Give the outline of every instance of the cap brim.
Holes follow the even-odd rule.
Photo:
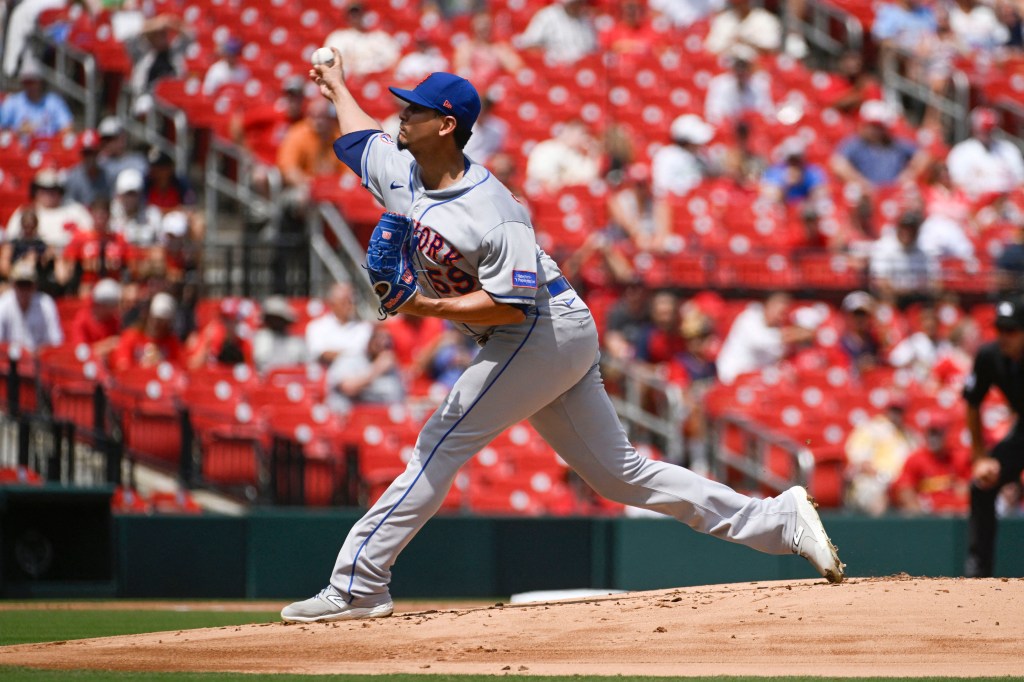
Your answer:
[[[416,94],[414,91],[395,87],[389,87],[389,91],[394,95],[400,99],[407,102],[419,105],[432,110],[436,110],[436,107],[431,103],[421,96]]]
[[[995,326],[997,330],[1012,331],[1017,331],[1024,328],[1018,321],[1012,318],[1004,317],[997,317],[995,321]]]

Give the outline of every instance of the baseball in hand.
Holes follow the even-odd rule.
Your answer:
[[[311,61],[314,66],[319,65],[329,66],[333,65],[335,57],[333,51],[327,47],[321,47],[314,51],[311,57]]]

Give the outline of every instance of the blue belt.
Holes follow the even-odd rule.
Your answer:
[[[562,276],[550,282],[545,285],[551,298],[555,297],[568,290],[573,289],[566,277]]]

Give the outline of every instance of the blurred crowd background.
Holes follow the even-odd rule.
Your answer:
[[[366,316],[362,272],[328,255],[364,244],[381,210],[334,155],[335,114],[308,80],[308,55],[323,44],[342,51],[349,87],[385,130],[396,132],[398,105],[385,86],[410,86],[438,69],[469,77],[485,104],[467,149],[529,207],[541,246],[557,258],[601,325],[608,386],[631,407],[658,420],[632,419],[631,434],[648,453],[768,495],[778,480],[804,476],[821,502],[862,512],[962,513],[967,509],[968,451],[960,391],[978,344],[993,336],[994,302],[1019,294],[1024,266],[1024,167],[1019,136],[1024,115],[1023,3],[1012,0],[905,0],[901,2],[705,0],[397,0],[251,3],[246,0],[5,1],[0,122],[0,332],[8,373],[22,376],[32,396],[5,388],[10,413],[71,422],[120,440],[130,459],[173,471],[180,483],[266,501],[281,492],[268,454],[291,440],[305,460],[305,504],[367,503],[402,463],[416,426],[473,357],[476,347],[440,321]],[[479,457],[449,498],[450,508],[513,513],[623,512],[591,498],[525,424]],[[994,395],[983,414],[991,438],[1011,427],[1009,409]],[[110,394],[102,420],[88,409],[97,385]],[[1000,513],[1020,513],[1020,491],[1006,490]]]

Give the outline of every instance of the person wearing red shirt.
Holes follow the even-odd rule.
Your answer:
[[[124,237],[110,230],[110,201],[104,197],[93,201],[90,207],[94,229],[75,233],[57,261],[55,269],[58,283],[81,295],[87,294],[91,287],[102,278],[109,277],[118,280],[122,278],[127,269],[131,249]]]
[[[946,412],[933,411],[927,415],[928,423],[925,430],[925,445],[911,454],[905,462],[901,473],[892,485],[891,494],[897,506],[904,511],[919,513],[962,513],[967,511],[969,504],[969,483],[971,475],[970,453],[964,448],[951,444],[951,440],[956,438],[956,432],[952,430],[952,420]]]
[[[620,6],[620,19],[612,24],[609,28],[599,34],[599,41],[604,50],[620,57],[628,64],[638,65],[643,57],[650,54],[653,47],[659,44],[659,34],[655,31],[647,14],[646,3],[639,0],[626,0]]]
[[[164,361],[181,367],[184,356],[181,343],[174,334],[172,325],[177,309],[177,304],[170,294],[161,292],[154,295],[148,309],[148,313],[138,326],[125,330],[121,335],[117,346],[111,354],[110,365],[114,371],[122,371],[137,367],[155,367]]]
[[[186,344],[187,364],[190,369],[195,369],[209,365],[219,365],[232,366],[240,364],[253,365],[252,343],[243,332],[245,313],[239,301],[233,298],[226,298],[221,303],[218,316],[192,335]]]
[[[72,321],[68,333],[68,340],[76,346],[84,343],[90,347],[94,356],[104,358],[118,346],[121,328],[120,307],[122,289],[117,282],[109,278],[100,280],[93,288],[91,294],[91,304],[80,309]]]

